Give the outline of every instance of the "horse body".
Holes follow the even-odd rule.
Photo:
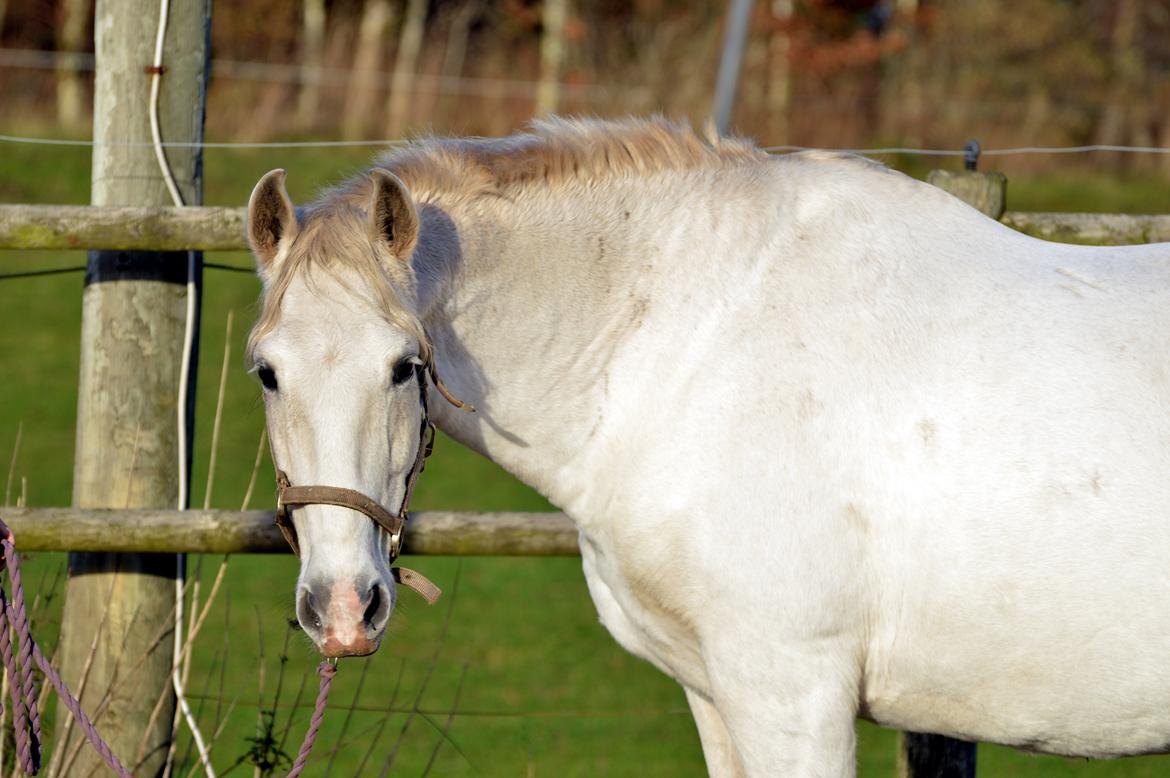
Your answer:
[[[1066,754],[1103,756],[1164,750],[1170,743],[1170,620],[1162,606],[1170,600],[1170,355],[1170,246],[1093,249],[1042,243],[1004,228],[941,192],[863,161],[820,155],[767,159],[745,152],[716,164],[677,163],[603,179],[566,173],[554,186],[526,180],[497,196],[456,196],[419,172],[418,159],[391,156],[384,164],[403,178],[419,206],[407,298],[428,334],[447,385],[480,410],[474,416],[431,403],[438,426],[532,484],[578,523],[585,576],[601,619],[621,644],[676,678],[686,687],[713,774],[852,775],[855,715],[893,726]],[[283,302],[285,318],[324,304],[320,297],[291,295]],[[360,204],[370,193],[359,186],[340,195]],[[471,175],[494,162],[468,159]]]

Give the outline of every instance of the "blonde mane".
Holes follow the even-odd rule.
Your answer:
[[[486,195],[510,195],[528,186],[539,185],[593,184],[614,177],[649,176],[660,172],[715,168],[764,158],[768,155],[749,142],[733,138],[720,138],[713,132],[701,137],[688,125],[658,117],[615,121],[554,118],[533,121],[529,131],[502,138],[431,138],[382,156],[375,164],[400,176],[417,200],[463,201]]]
[[[744,139],[718,137],[712,130],[701,136],[686,124],[657,117],[646,119],[605,120],[552,118],[534,121],[528,131],[501,138],[426,138],[380,157],[373,165],[390,171],[403,180],[416,202],[458,205],[483,197],[513,197],[528,187],[588,186],[614,178],[649,176],[664,172],[722,168],[767,158],[767,154]],[[414,300],[414,280],[409,272],[394,273],[394,263],[371,261],[371,245],[366,237],[365,210],[370,194],[370,176],[362,173],[327,191],[298,212],[298,232],[283,261],[266,284],[260,316],[249,337],[249,361],[255,343],[275,325],[284,293],[294,278],[316,266],[340,266],[353,271],[378,302],[387,320],[418,337],[421,349],[430,351],[421,323],[402,299]]]

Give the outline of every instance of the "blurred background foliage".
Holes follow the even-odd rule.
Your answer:
[[[725,1],[644,0],[215,0],[213,14],[213,66],[207,122],[209,139],[254,141],[293,137],[392,138],[423,132],[499,135],[522,126],[531,116],[549,112],[607,115],[659,113],[705,121],[721,46]],[[1170,145],[1170,0],[763,0],[754,4],[734,128],[766,145],[861,146],[879,144],[956,147],[975,136],[986,146],[1094,144]],[[92,0],[0,0],[0,109],[5,124],[39,122],[84,135],[92,51]],[[1170,156],[1108,157],[1111,167],[1170,170]],[[1035,156],[1026,165],[1035,168],[1083,164],[1087,161]]]

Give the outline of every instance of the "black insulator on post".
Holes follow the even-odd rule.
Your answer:
[[[964,162],[965,169],[969,171],[976,171],[981,151],[981,147],[977,140],[972,139],[965,144],[964,151],[965,151]]]

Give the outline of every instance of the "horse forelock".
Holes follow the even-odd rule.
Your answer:
[[[416,339],[424,359],[430,359],[431,344],[419,317],[414,311],[415,297],[414,276],[407,263],[391,256],[370,239],[365,211],[344,200],[322,200],[298,211],[298,230],[270,279],[265,283],[259,316],[249,335],[245,359],[252,362],[255,347],[263,337],[274,330],[281,317],[283,300],[294,281],[302,277],[311,288],[315,283],[315,274],[321,272],[353,291],[368,298],[385,321]]]

